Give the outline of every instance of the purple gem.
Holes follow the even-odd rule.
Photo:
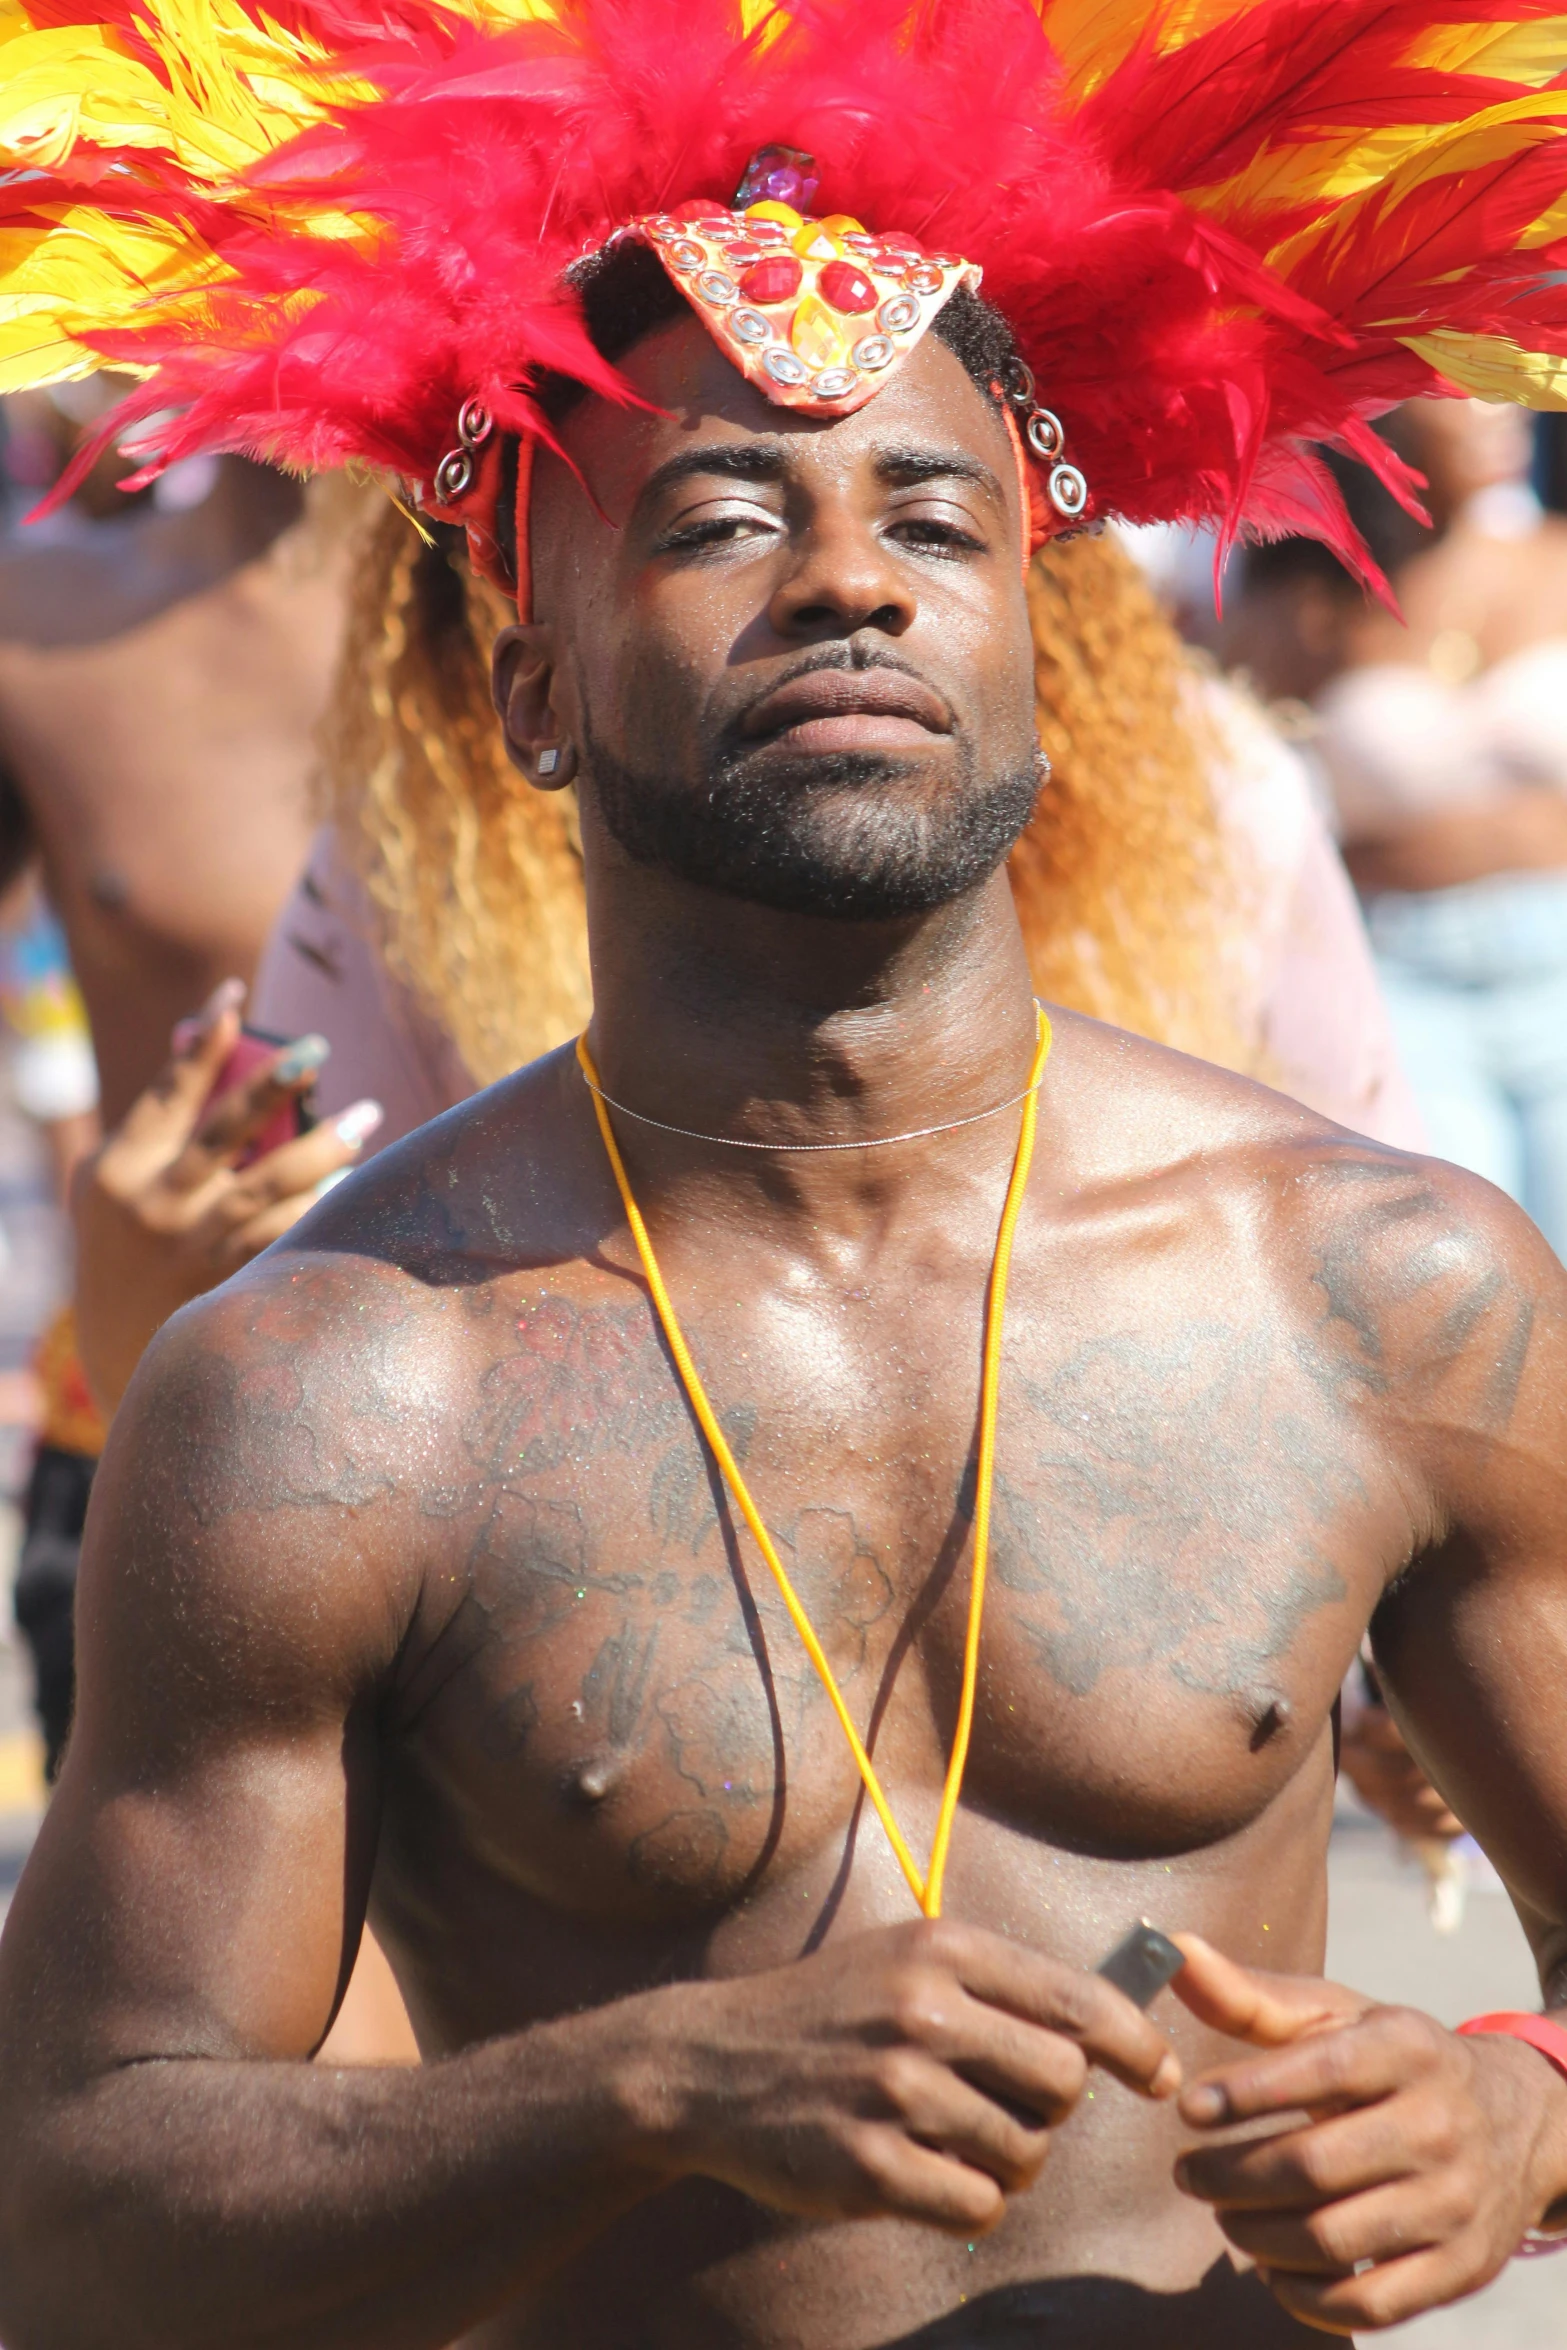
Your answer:
[[[808,213],[817,193],[819,182],[812,155],[782,145],[771,145],[756,151],[747,167],[735,197],[734,210],[743,211],[758,201],[769,200],[788,204],[803,214]]]

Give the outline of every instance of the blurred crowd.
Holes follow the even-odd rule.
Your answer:
[[[73,1291],[36,1339],[15,1615],[33,1662],[39,1729],[52,1775],[70,1727],[74,1567],[97,1453],[140,1354],[166,1316],[269,1244],[357,1161],[580,1026],[590,997],[571,795],[531,794],[506,767],[489,715],[485,645],[506,615],[445,537],[422,535],[380,494],[325,482],[308,491],[242,460],[192,460],[130,496],[110,455],[45,522],[23,526],[115,389],[101,381],[5,401],[0,425],[0,993],[14,1105],[39,1128],[74,1243]],[[1567,1252],[1567,522],[1560,420],[1456,400],[1411,404],[1380,428],[1427,483],[1428,529],[1355,468],[1332,464],[1402,617],[1305,539],[1228,552],[1181,534],[1099,533],[1045,551],[1029,582],[1050,782],[1012,872],[1039,991],[1246,1072],[1391,1145],[1433,1149],[1502,1185]],[[1346,1760],[1359,1787],[1405,1833],[1439,1854],[1460,1830],[1404,1751],[1367,1668],[1348,1691]],[[338,2055],[407,2053],[407,2025],[371,1950],[332,2040]]]

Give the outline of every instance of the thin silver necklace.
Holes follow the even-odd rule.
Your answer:
[[[665,1122],[636,1111],[612,1098],[582,1072],[583,1083],[609,1108],[634,1121],[682,1138],[722,1147],[795,1154],[877,1148],[932,1137],[992,1118],[1026,1099],[1044,1084],[1044,1070],[1034,1085],[982,1111],[936,1125],[897,1134],[860,1140],[802,1143],[763,1141],[714,1135]],[[1036,1012],[1043,1009],[1036,998]]]

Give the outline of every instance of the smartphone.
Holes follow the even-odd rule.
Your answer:
[[[1145,2010],[1181,1969],[1185,1962],[1182,1951],[1167,1937],[1144,1919],[1117,1943],[1095,1971],[1139,2006]]]
[[[203,1109],[211,1106],[222,1094],[251,1077],[270,1058],[294,1040],[246,1023],[219,1071]],[[317,1124],[313,1086],[281,1102],[263,1127],[247,1145],[235,1164],[242,1168],[312,1128]]]

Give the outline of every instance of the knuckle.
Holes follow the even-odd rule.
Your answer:
[[[917,2104],[926,2085],[926,2062],[910,2048],[894,2047],[883,2052],[874,2067],[872,2076],[875,2089],[888,2110],[903,2117]]]
[[[1389,2008],[1373,2012],[1375,2026],[1402,2061],[1422,2072],[1431,2069],[1446,2057],[1449,2036],[1430,2018],[1410,2008]]]
[[[940,2033],[946,2020],[945,2011],[949,2003],[946,1983],[925,1968],[915,1967],[900,1972],[891,1985],[889,2004],[890,2022],[902,2040],[924,2044]]]
[[[855,2173],[864,2181],[876,2187],[884,2186],[892,2170],[893,2152],[892,2142],[884,2127],[873,2123],[850,2123],[842,2133],[841,2146]]]
[[[1315,2251],[1331,2267],[1351,2268],[1361,2253],[1351,2244],[1349,2227],[1343,2214],[1334,2205],[1304,2215],[1303,2231]]]
[[[1076,2041],[1056,2035],[1048,2044],[1048,2055],[1042,2070],[1044,2075],[1042,2086],[1051,2097],[1062,2103],[1074,2103],[1081,2095],[1087,2083],[1090,2068],[1088,2057]]]
[[[1010,2185],[1016,2190],[1032,2184],[1043,2168],[1049,2149],[1049,2134],[1042,2130],[1032,2130],[1018,2123],[1014,2130],[1007,2152],[1011,2173]]]
[[[1302,2139],[1294,2154],[1294,2165],[1304,2186],[1313,2193],[1327,2193],[1333,2184],[1331,2173],[1331,2148],[1324,2145],[1316,2134],[1308,2132]]]
[[[1063,1968],[1052,1970],[1047,1986],[1048,2006],[1052,2028],[1071,2036],[1074,2041],[1089,2034],[1097,2023],[1101,2023],[1112,2004],[1094,1978]]]
[[[907,1928],[907,1943],[909,1951],[916,1963],[928,1969],[951,1971],[961,1964],[971,1938],[961,1927],[946,1919],[922,1919]]]
[[[838,2199],[842,2210],[849,2217],[871,2216],[902,2200],[899,2190],[900,2172],[896,2142],[885,2129],[865,2124],[847,2133],[840,2144],[849,2169],[848,2185]]]
[[[1326,2098],[1350,2091],[1362,2067],[1365,2053],[1365,2041],[1360,2027],[1350,2026],[1344,2029],[1323,2034],[1314,2046],[1313,2059],[1320,2093]]]
[[[1344,2295],[1338,2311],[1350,2319],[1358,2328],[1381,2331],[1399,2322],[1403,2313],[1396,2304],[1394,2287],[1382,2279],[1378,2271],[1370,2271]]]
[[[1487,2201],[1487,2182],[1476,2173],[1455,2168],[1448,2171],[1427,2189],[1427,2224],[1433,2236],[1444,2244],[1452,2245],[1471,2227]]]

